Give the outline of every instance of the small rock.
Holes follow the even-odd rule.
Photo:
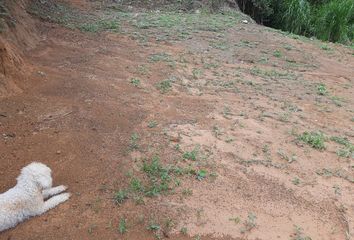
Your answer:
[[[247,24],[248,24],[248,20],[242,20],[242,23]]]
[[[46,75],[44,72],[40,71],[36,72],[41,76],[42,76],[42,77]]]
[[[61,151],[59,150],[55,153],[59,155],[60,153],[61,155]]]

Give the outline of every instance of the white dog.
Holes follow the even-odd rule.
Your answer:
[[[52,184],[51,169],[45,165],[41,163],[34,162],[23,168],[20,175],[18,177],[16,186],[4,193],[0,194],[0,232],[15,226],[19,223],[30,217],[40,215],[69,199],[70,195],[69,193],[62,193],[68,188],[62,185],[52,188]]]

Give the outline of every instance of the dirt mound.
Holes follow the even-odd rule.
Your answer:
[[[2,24],[2,32],[0,36],[0,98],[21,92],[25,85],[29,68],[29,66],[24,58],[24,52],[29,49],[33,48],[39,41],[34,21],[27,13],[25,9],[29,1],[21,1],[11,2],[6,0],[3,4],[3,10],[6,11],[6,19],[3,19]]]

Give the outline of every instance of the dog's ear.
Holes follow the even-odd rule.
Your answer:
[[[39,175],[38,177],[38,174],[35,178],[36,182],[38,185],[38,186],[41,190],[51,188],[52,186],[52,179],[50,175]]]

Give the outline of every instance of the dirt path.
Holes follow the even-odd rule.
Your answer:
[[[2,99],[0,103],[0,176],[0,193],[13,185],[20,169],[29,162],[38,161],[48,164],[53,170],[55,183],[68,185],[73,195],[70,201],[42,216],[34,218],[0,235],[0,239],[147,239],[163,238],[180,239],[297,239],[345,240],[354,237],[354,150],[353,146],[354,128],[354,64],[353,51],[342,46],[295,38],[252,24],[245,25],[238,22],[230,28],[218,31],[201,28],[182,39],[169,39],[180,36],[174,17],[167,16],[170,32],[158,26],[135,29],[123,23],[120,33],[110,32],[91,33],[68,29],[55,24],[41,23],[41,44],[25,53],[32,66],[29,76],[32,85],[21,94]],[[326,149],[316,149],[318,142],[304,139],[305,131],[322,131],[325,136],[316,135],[319,141],[323,138]],[[129,192],[120,205],[115,203],[113,197],[119,190]],[[109,9],[90,9],[98,16],[116,16]],[[146,165],[157,154],[162,166]],[[127,233],[119,233],[122,219],[126,219]],[[89,4],[75,1],[79,8],[88,8]]]

